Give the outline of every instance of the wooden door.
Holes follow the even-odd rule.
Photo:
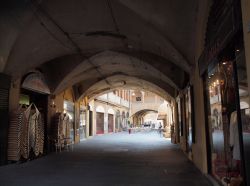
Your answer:
[[[109,133],[113,132],[114,124],[114,115],[112,114],[108,114],[108,131]]]
[[[104,113],[97,112],[96,115],[96,134],[104,134]]]

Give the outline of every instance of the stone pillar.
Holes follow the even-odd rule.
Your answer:
[[[75,117],[74,130],[75,128],[74,132],[75,130],[74,136],[75,134],[75,143],[79,143],[80,141],[80,134],[79,130],[80,126],[80,102],[75,102]]]
[[[116,116],[116,112],[114,110],[113,121],[113,132],[114,134],[116,132],[115,123],[116,118],[115,120]]]
[[[86,106],[85,114],[86,112],[85,117],[86,128],[85,133],[86,139],[89,138],[89,113],[90,115],[89,110],[89,106]]]
[[[104,134],[107,134],[108,132],[108,106],[106,103],[105,107],[104,118]]]
[[[179,143],[180,142],[179,129],[180,131],[179,127],[178,114],[178,109],[176,101],[174,101],[174,107],[173,105],[174,109],[174,130],[176,143]]]
[[[89,138],[89,113],[90,107],[88,102],[88,98],[86,97],[84,97],[83,102],[84,102],[85,110],[85,135],[86,139]]]
[[[199,58],[201,54],[204,49],[205,41],[205,36],[210,8],[213,1],[207,0],[203,0],[197,8],[197,20],[196,20],[195,45],[194,52],[195,50],[195,56],[194,60],[196,65],[192,67],[191,72],[191,83],[194,89],[194,102],[195,122],[196,140],[195,144],[192,145],[193,159],[194,164],[204,173],[207,173],[208,169],[207,168],[207,159],[206,142],[205,119],[204,109],[203,80],[199,75],[198,62]]]
[[[93,112],[91,113],[93,113],[92,118],[92,132],[93,136],[96,135],[96,114],[97,116],[96,111],[96,106],[95,101],[90,102],[92,103],[93,108]]]

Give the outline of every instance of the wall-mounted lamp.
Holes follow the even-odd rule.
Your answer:
[[[51,95],[50,100],[51,104],[50,105],[51,108],[56,108],[55,99],[55,95]]]

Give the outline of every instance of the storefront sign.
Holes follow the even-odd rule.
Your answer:
[[[26,76],[22,84],[22,88],[28,89],[33,91],[46,94],[50,94],[50,91],[48,85],[46,83],[44,78],[42,74],[38,72],[32,72],[34,73],[30,73],[27,77]]]

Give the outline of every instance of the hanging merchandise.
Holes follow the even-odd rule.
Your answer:
[[[71,143],[70,132],[70,128],[71,128],[69,119],[69,115],[66,113],[56,113],[54,117],[54,122],[52,130],[52,137],[56,143],[59,143],[61,147],[62,146],[66,145],[63,143],[69,144]]]
[[[22,139],[23,129],[23,125],[26,125],[27,121],[27,118],[24,111],[27,109],[20,107],[17,110],[11,113],[10,121],[9,125],[8,144],[8,160],[13,161],[17,161],[20,159],[21,153],[22,143],[23,137]]]
[[[44,115],[41,113],[40,112],[38,119],[39,123],[38,121],[39,125],[38,125],[39,141],[39,153],[42,154],[43,154],[44,150],[44,131],[45,133],[44,128]]]
[[[31,104],[26,111],[29,116],[29,128],[28,132],[29,138],[29,151],[33,151],[36,157],[37,156],[38,156],[41,151],[42,153],[43,146],[44,140],[43,142],[44,136],[42,132],[41,134],[41,128],[43,128],[43,124],[41,119],[41,115],[35,104]],[[33,105],[34,109],[32,111],[32,107]]]
[[[43,153],[44,143],[44,123],[43,118],[41,114],[35,105],[35,104],[32,103],[27,109],[19,108],[14,112],[12,113],[10,123],[8,141],[8,160],[13,161],[18,161],[22,158],[27,159],[30,157],[30,152],[33,152],[35,156],[37,156],[41,153],[42,154]]]
[[[28,108],[24,111],[24,115],[26,119],[26,120],[27,121],[22,123],[21,140],[21,149],[20,153],[21,157],[25,158],[23,159],[28,159],[29,155],[29,113],[27,111],[30,109]]]
[[[61,128],[62,130],[60,134],[60,139],[65,140],[65,141],[68,145],[70,142],[70,131],[71,133],[70,128],[71,130],[69,119],[69,115],[65,113],[64,113],[61,115],[62,119],[62,123],[59,123],[63,126]]]

